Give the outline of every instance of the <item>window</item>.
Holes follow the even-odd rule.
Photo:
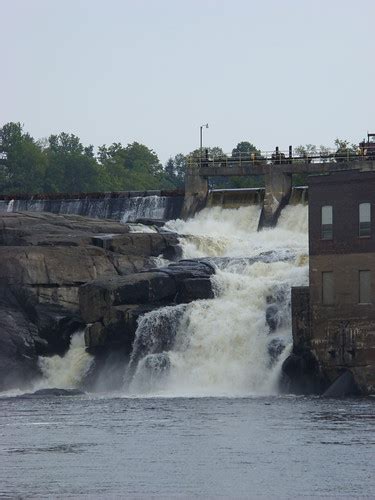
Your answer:
[[[333,237],[333,211],[332,206],[322,206],[321,211],[321,238],[324,240],[331,240]]]
[[[334,289],[333,276],[333,272],[322,272],[322,303],[325,305],[330,305],[334,304]]]
[[[371,236],[371,204],[369,203],[361,203],[359,206],[359,236],[362,237],[367,237]]]
[[[372,302],[371,297],[371,271],[367,270],[360,270],[359,273],[359,303],[362,304],[368,304]]]

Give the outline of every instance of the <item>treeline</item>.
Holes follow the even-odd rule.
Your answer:
[[[120,143],[100,146],[96,153],[93,146],[84,146],[79,137],[65,132],[50,136],[46,139],[37,140],[23,130],[22,124],[10,122],[0,128],[0,194],[74,192],[121,191],[183,188],[188,156],[194,154],[199,155],[199,149],[187,155],[180,153],[162,165],[156,153],[145,145],[135,142],[125,146]],[[224,178],[215,180],[215,187],[234,187],[257,184],[255,179],[244,179]],[[233,154],[257,150],[250,142],[241,142],[234,148]],[[209,149],[209,155],[224,156],[223,149],[217,147]]]
[[[63,132],[57,135],[52,135],[46,139],[37,140],[23,130],[22,124],[10,122],[0,128],[0,194],[68,192],[123,191],[183,188],[188,155],[199,155],[198,149],[186,155],[181,153],[169,159],[163,167],[156,153],[145,145],[135,142],[125,146],[120,143],[114,143],[110,146],[102,145],[95,153],[93,145],[85,146],[77,136]],[[233,188],[262,186],[263,181],[262,177],[226,177],[213,179],[211,187]],[[242,141],[232,151],[232,157],[242,153],[260,155],[260,151],[248,141]],[[221,157],[226,156],[220,147],[208,148],[208,155]],[[300,146],[300,151],[311,153],[314,146],[308,145],[306,147]]]
[[[168,173],[160,162],[156,153],[144,145],[135,142],[126,146],[116,142],[109,146],[102,145],[95,154],[93,146],[84,146],[77,136],[63,132],[57,135],[52,135],[46,139],[36,140],[28,133],[24,131],[20,123],[8,123],[0,129],[0,194],[25,193],[76,192],[134,190],[171,189],[183,186],[183,177],[170,164]]]

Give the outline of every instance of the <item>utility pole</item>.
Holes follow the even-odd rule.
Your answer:
[[[207,128],[208,130],[208,123],[205,124],[200,126],[200,156],[202,159],[203,139],[203,128]]]

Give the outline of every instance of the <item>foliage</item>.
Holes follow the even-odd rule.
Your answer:
[[[20,123],[9,123],[0,128],[0,192],[6,194],[52,192],[76,192],[130,190],[173,189],[177,183],[181,184],[185,169],[184,155],[177,155],[174,160],[174,178],[170,179],[164,170],[155,152],[144,145],[137,142],[124,146],[120,143],[100,147],[96,156],[93,146],[84,146],[77,136],[64,132],[36,142],[29,134],[24,132]]]
[[[5,194],[15,192],[29,193],[30,192],[38,193],[43,191],[43,182],[46,169],[46,159],[38,145],[30,135],[22,131],[22,127],[20,123],[9,123],[0,128],[0,192]]]
[[[228,158],[219,146],[195,150],[188,154],[180,153],[168,159],[164,168],[155,151],[140,143],[134,142],[125,146],[118,142],[107,145],[100,146],[96,154],[92,145],[84,146],[78,136],[62,132],[56,135],[50,135],[47,139],[36,140],[23,130],[22,124],[10,122],[0,128],[0,193],[6,194],[56,192],[123,191],[135,190],[139,191],[183,188],[186,171],[189,163],[199,165],[207,157],[218,161]],[[259,187],[264,185],[263,176],[250,176],[248,177],[217,177],[210,180],[210,187],[230,189],[237,188]],[[254,160],[261,159],[261,152],[250,141],[241,141],[232,150],[232,157],[254,155]],[[357,153],[357,147],[345,140],[336,139],[336,161],[344,161]],[[305,160],[317,154],[318,148],[313,144],[299,145],[294,151]],[[305,184],[307,174],[293,175],[293,184]],[[332,161],[328,148],[320,146],[319,150],[323,155],[322,161]]]
[[[236,147],[232,150],[232,156],[235,157],[249,156],[254,153],[256,159],[257,158],[261,157],[261,152],[251,143],[247,141],[243,141],[238,143]]]
[[[44,152],[46,156],[48,168],[46,170],[44,188],[46,192],[80,192],[95,191],[99,188],[98,181],[98,167],[93,152],[93,146],[84,147],[76,135],[64,133],[57,135],[51,135],[48,140],[48,145]]]
[[[180,153],[173,158],[169,158],[166,164],[165,169],[165,173],[168,180],[172,183],[175,188],[184,188],[185,175],[187,167],[187,156]]]
[[[354,144],[350,144],[350,142],[346,140],[343,140],[338,138],[335,140],[336,152],[336,161],[339,162],[351,160],[354,156],[356,156],[358,151],[358,147]]]

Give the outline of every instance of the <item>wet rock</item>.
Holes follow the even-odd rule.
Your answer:
[[[43,340],[39,338],[37,327],[31,322],[25,309],[16,296],[12,293],[8,287],[0,287],[0,391],[2,391],[16,387],[27,387],[32,379],[40,374],[37,362],[37,344],[43,344]]]
[[[266,307],[266,321],[269,327],[271,332],[274,332],[281,324],[281,320],[279,308],[276,304],[272,304]]]
[[[149,226],[151,226],[159,228],[164,226],[166,221],[162,220],[155,219],[141,218],[137,218],[135,222],[141,224]]]
[[[300,351],[292,353],[284,362],[282,366],[283,377],[281,390],[284,392],[289,392],[295,394],[302,394],[306,395],[313,394],[321,394],[325,389],[327,385],[327,381],[321,372],[318,362],[312,352],[308,348]]]
[[[120,351],[130,356],[137,326],[138,318],[144,314],[153,310],[156,307],[152,305],[124,305],[120,306],[112,306],[106,311],[102,321],[98,321],[88,325],[85,331],[85,343],[90,353],[95,354],[112,351]]]
[[[154,304],[158,306],[177,303],[188,302],[197,298],[212,298],[213,294],[209,278],[214,272],[213,266],[197,261],[181,261],[165,267],[127,276],[95,280],[82,286],[79,291],[80,309],[82,317],[86,323],[92,323],[103,320],[106,313],[114,306],[129,304]],[[201,282],[202,290],[198,289]],[[196,282],[192,280],[203,280]]]
[[[165,374],[170,368],[171,364],[169,356],[167,353],[159,353],[157,354],[153,354],[149,355],[144,358],[144,365],[143,363],[144,368],[150,372],[150,374],[155,375]]]
[[[208,299],[214,298],[214,294],[211,281],[209,278],[190,278],[183,280],[180,286],[179,291],[176,297],[176,303],[188,303],[195,300]]]
[[[146,272],[120,277],[103,280],[96,280],[82,286],[79,291],[80,310],[82,317],[86,323],[90,323],[101,320],[107,312],[112,306],[127,304],[144,304],[161,301],[167,299],[173,300],[177,292],[175,281],[169,276],[162,272],[156,271],[151,272]]]
[[[49,388],[45,388],[47,389],[41,389],[36,391],[32,393],[27,393],[22,395],[21,397],[61,397],[82,395],[86,394],[83,391],[76,389]]]
[[[323,394],[322,397],[327,398],[339,398],[351,396],[358,396],[362,394],[357,384],[353,375],[350,370],[346,370],[336,378],[336,379],[328,388]]]
[[[268,349],[268,353],[270,357],[270,362],[271,366],[275,364],[284,350],[286,346],[285,340],[281,338],[273,338],[269,343],[267,349]]]
[[[48,304],[40,304],[36,303],[34,307],[35,312],[34,321],[37,327],[39,336],[46,342],[37,348],[38,355],[48,356],[56,354],[63,355],[69,348],[72,335],[79,330],[82,330],[85,326],[79,314],[66,309],[58,305]]]
[[[178,237],[173,233],[166,233],[162,234],[156,233],[129,233],[122,235],[115,235],[103,237],[97,236],[93,239],[94,244],[111,252],[127,255],[127,256],[132,255],[146,257],[163,255],[172,246],[178,245]]]

